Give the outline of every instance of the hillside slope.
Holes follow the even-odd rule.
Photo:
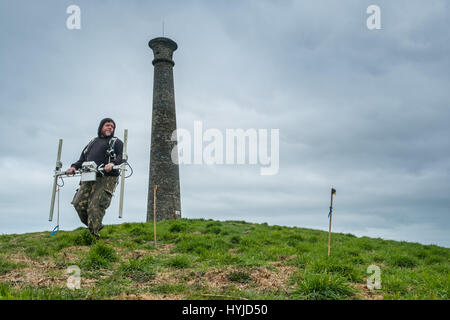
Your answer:
[[[102,239],[96,242],[83,227],[72,231],[61,231],[50,237],[48,232],[0,236],[0,299],[449,299],[450,283],[450,249],[430,245],[382,240],[363,237],[359,238],[349,234],[332,234],[332,246],[331,257],[327,257],[327,232],[307,229],[247,223],[243,221],[227,221],[223,222],[199,219],[182,219],[157,223],[158,245],[154,247],[153,224],[141,223],[126,223],[119,225],[107,225],[100,233]],[[367,269],[371,264],[380,267],[381,290],[369,290],[366,285],[368,276]],[[79,266],[81,280],[80,289],[71,290],[67,287],[68,267]]]

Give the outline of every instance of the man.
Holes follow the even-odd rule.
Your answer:
[[[104,176],[98,173],[95,181],[81,182],[72,202],[77,212],[82,223],[86,225],[93,236],[99,239],[99,232],[103,227],[102,222],[106,209],[109,207],[113,194],[118,183],[120,173],[119,170],[114,170],[113,166],[122,164],[123,142],[114,136],[116,124],[111,118],[106,118],[100,121],[98,129],[98,136],[94,139],[84,148],[78,161],[72,164],[70,168],[66,172],[66,174],[74,174],[75,171],[81,168],[83,162],[88,161],[94,161],[99,166],[104,164]]]

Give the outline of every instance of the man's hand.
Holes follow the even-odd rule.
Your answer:
[[[104,167],[106,172],[110,172],[113,168],[115,164],[111,162],[112,163],[109,163]]]
[[[66,172],[67,175],[74,174],[76,170],[74,167],[70,167],[72,168],[69,168]]]

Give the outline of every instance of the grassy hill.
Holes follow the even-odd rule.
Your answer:
[[[199,219],[182,219],[157,223],[158,246],[153,246],[153,224],[139,223],[126,223],[119,225],[107,225],[100,233],[102,239],[96,242],[83,227],[72,231],[61,231],[50,237],[48,232],[0,236],[0,299],[450,299],[450,249],[430,245],[382,240],[345,234],[332,233],[332,247],[331,256],[327,257],[327,232],[301,228],[284,227],[247,223],[243,221],[227,221],[223,222]],[[381,290],[369,290],[366,285],[368,266],[373,264],[381,268]],[[67,267],[77,265],[81,271],[81,289],[71,290],[67,286]]]

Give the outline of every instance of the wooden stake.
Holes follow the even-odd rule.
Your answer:
[[[332,217],[330,214],[329,225],[329,232],[328,247],[328,256],[330,256],[330,252],[331,238],[331,223]]]
[[[329,231],[328,248],[328,256],[330,256],[331,240],[331,230],[332,214],[333,196],[333,195],[335,191],[332,187],[331,194],[330,209],[329,226]]]
[[[153,201],[153,205],[154,223],[154,244],[155,248],[157,246],[156,231],[156,195],[157,185],[154,185],[154,193],[153,197],[154,197]]]

